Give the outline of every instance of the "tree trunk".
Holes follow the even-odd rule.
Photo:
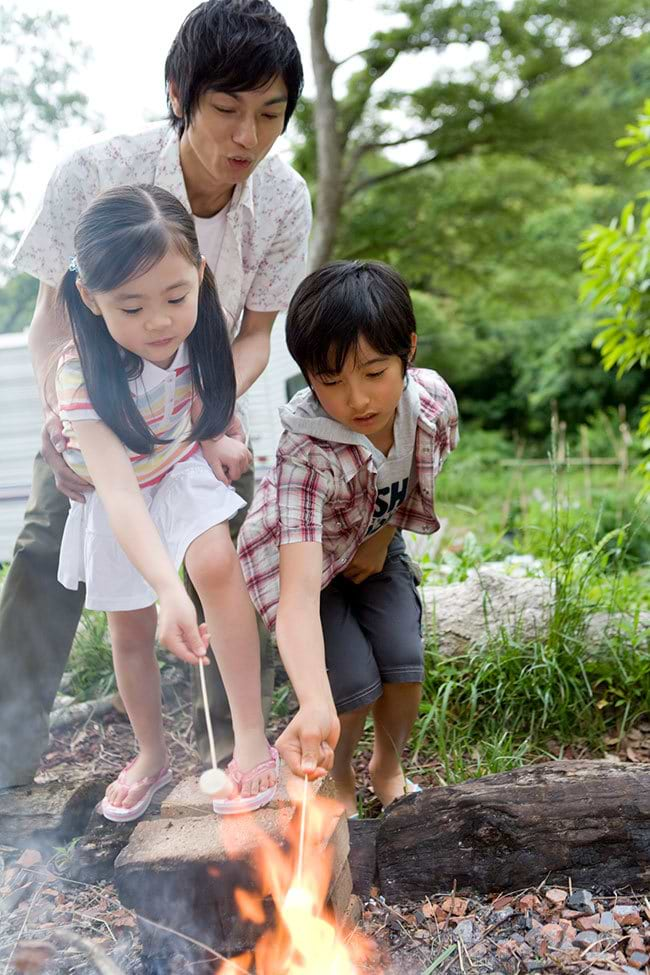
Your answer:
[[[380,891],[389,903],[418,898],[457,886],[458,890],[485,892],[515,890],[546,882],[566,884],[612,890],[630,886],[638,890],[648,889],[650,878],[650,764],[615,764],[605,761],[560,761],[525,767],[443,788],[431,788],[404,798],[388,810],[378,832],[376,845]]]
[[[325,41],[328,12],[328,0],[313,0],[310,15],[310,28],[312,59],[316,85],[316,96],[314,104],[314,121],[317,149],[317,164],[318,174],[317,185],[316,218],[310,249],[310,269],[316,269],[329,260],[334,247],[343,197],[342,174],[342,142],[337,122],[337,107],[333,92],[333,76],[336,65],[329,56]]]

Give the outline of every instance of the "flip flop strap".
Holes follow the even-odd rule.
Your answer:
[[[229,764],[227,771],[229,776],[236,786],[240,786],[267,772],[277,770],[278,754],[277,750],[273,746],[268,746],[270,757],[253,768],[243,773],[234,757]]]
[[[122,769],[118,776],[117,782],[130,790],[138,787],[145,786],[149,787],[154,784],[169,771],[169,766],[162,767],[155,775],[141,778],[130,783],[126,783],[126,774],[136,761],[135,757]]]

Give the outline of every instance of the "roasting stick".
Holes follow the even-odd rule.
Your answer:
[[[203,772],[199,781],[199,787],[202,792],[215,798],[225,798],[231,793],[231,783],[228,777],[222,770],[218,768],[217,763],[207,690],[203,664],[199,664],[199,669],[201,689],[212,764],[212,768]]]
[[[213,735],[213,731],[210,716],[210,711],[203,663],[199,665],[200,681],[204,707],[204,711],[209,742],[212,765],[213,769],[218,769]]]
[[[300,831],[298,860],[297,873],[297,883],[300,887],[302,880],[303,869],[304,863],[304,851],[307,811],[308,789],[308,778],[306,774],[304,778]]]

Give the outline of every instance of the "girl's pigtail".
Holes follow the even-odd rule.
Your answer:
[[[109,333],[102,316],[95,315],[83,301],[77,287],[77,271],[68,269],[61,283],[58,294],[59,303],[67,313],[71,324],[74,343],[80,360],[82,373],[89,397],[95,411],[129,449],[137,454],[150,454],[157,442],[163,442],[154,437],[134,402],[129,387],[129,379],[137,376],[142,371],[142,362],[140,358],[121,349]]]
[[[231,421],[236,402],[236,380],[230,340],[224,316],[218,299],[214,277],[206,265],[199,293],[197,322],[188,339],[193,387],[204,408],[192,429],[191,439],[197,441],[211,439],[221,436]]]

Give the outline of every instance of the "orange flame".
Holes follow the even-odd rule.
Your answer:
[[[309,799],[305,808],[297,801],[299,813],[293,816],[289,826],[288,849],[284,849],[260,829],[256,829],[257,849],[256,871],[259,893],[255,895],[241,889],[236,892],[237,907],[244,919],[260,924],[264,914],[262,897],[271,896],[278,921],[273,928],[264,932],[252,952],[234,959],[219,969],[219,975],[240,975],[253,967],[257,975],[358,975],[360,964],[373,953],[374,945],[359,932],[338,926],[327,904],[333,880],[333,868],[340,872],[346,863],[337,863],[331,839],[344,812],[339,803],[319,797]],[[300,848],[300,823],[305,815],[304,846]],[[228,829],[235,849],[239,846],[235,836],[237,824]],[[247,832],[253,827],[250,816],[245,828]],[[243,818],[237,817],[241,828]]]

